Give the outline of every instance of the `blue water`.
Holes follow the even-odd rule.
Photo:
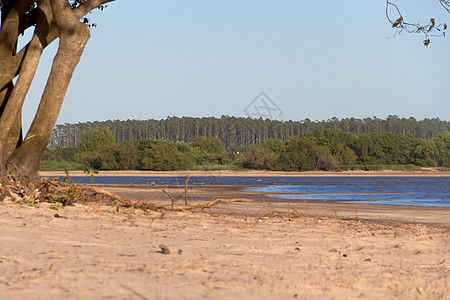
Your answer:
[[[343,203],[357,203],[428,206],[450,207],[450,177],[225,177],[205,176],[203,177],[189,177],[189,184],[198,185],[212,184],[227,185],[238,185],[252,186],[251,188],[245,187],[246,191],[273,193],[272,196],[291,201],[329,201]],[[153,182],[157,184],[177,184],[184,185],[187,177],[109,177],[95,176],[94,184],[143,184]],[[90,183],[90,177],[72,177],[75,182]]]

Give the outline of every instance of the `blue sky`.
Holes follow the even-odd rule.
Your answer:
[[[450,37],[433,39],[428,49],[422,45],[423,36],[417,35],[404,35],[391,38],[395,34],[385,16],[385,0],[315,1],[285,0],[185,0],[131,1],[119,0],[112,3],[102,12],[96,12],[90,16],[98,26],[92,29],[91,37],[69,88],[58,123],[69,123],[113,119],[160,119],[169,116],[246,116],[244,110],[263,90],[282,111],[281,120],[324,120],[334,117],[386,117],[391,114],[419,119],[436,117],[450,121],[449,87],[450,81]],[[450,15],[446,14],[437,1],[402,0],[397,3],[402,7],[404,15],[413,21],[435,19],[450,22]],[[24,125],[28,125],[31,121],[56,49],[56,45],[47,49],[24,109]]]

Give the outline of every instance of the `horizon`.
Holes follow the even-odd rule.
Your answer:
[[[259,118],[254,118],[247,116],[233,116],[223,115],[219,117],[215,116],[202,116],[198,117],[186,116],[167,116],[166,118],[156,119],[151,118],[145,119],[113,119],[97,120],[93,120],[75,123],[58,123],[55,125],[64,125],[69,124],[74,125],[80,123],[92,123],[97,122],[118,121],[122,122],[129,121],[147,121],[152,120],[159,121],[166,120],[170,118],[200,118],[198,119],[205,118],[213,118],[220,119],[223,117],[229,117],[242,118],[246,119],[249,118],[255,120],[261,119]],[[378,118],[377,116],[365,117],[361,118],[351,117],[337,118],[339,121],[347,119],[355,119],[359,120],[370,119],[374,120],[375,118],[382,121],[386,121],[388,117],[397,117],[400,119],[404,119],[408,120],[412,118],[418,122],[426,120],[432,120],[436,119],[442,122],[450,122],[449,120],[444,120],[438,117],[426,117],[422,119],[418,119],[413,116],[405,117],[394,115],[389,115],[385,118]],[[276,121],[285,122],[303,122],[308,119],[312,122],[326,122],[331,121],[335,117],[331,117],[331,118],[319,120],[314,120],[307,118],[300,120],[282,120],[267,118],[261,118],[264,120]]]

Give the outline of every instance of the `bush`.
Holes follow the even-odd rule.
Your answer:
[[[192,166],[192,162],[182,153],[178,149],[175,144],[169,141],[159,140],[147,140],[139,143],[140,154],[139,163],[140,169],[145,170],[163,171],[176,170],[184,170],[188,169]]]

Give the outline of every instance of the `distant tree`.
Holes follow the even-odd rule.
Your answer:
[[[82,134],[81,141],[78,146],[79,151],[83,152],[90,151],[98,151],[101,146],[115,144],[115,139],[111,131],[107,129],[103,128],[96,128],[85,132]]]
[[[435,154],[434,155],[434,159],[437,163],[438,166],[443,167],[450,167],[450,132],[444,132],[437,135],[439,136],[435,138],[431,141],[436,150]]]
[[[255,146],[250,149],[250,150],[246,152],[241,162],[240,163],[242,167],[247,169],[272,170],[276,169],[276,162],[279,154],[265,147]]]
[[[334,118],[324,122],[298,121],[259,120],[255,123],[251,119],[222,116],[221,118],[192,118],[188,117],[178,118],[169,118],[165,120],[125,121],[112,121],[57,125],[52,136],[49,147],[65,147],[78,145],[84,131],[98,127],[110,129],[118,142],[152,139],[159,139],[169,135],[172,142],[189,142],[198,137],[195,132],[194,127],[199,127],[198,133],[205,131],[212,134],[211,138],[218,138],[224,147],[229,150],[234,149],[241,152],[245,147],[263,144],[266,139],[279,139],[283,141],[289,136],[294,136],[312,131],[322,132],[329,129],[333,130],[337,127],[342,131],[355,134],[391,132],[396,134],[401,133],[410,133],[415,137],[419,137],[428,140],[436,136],[441,132],[450,130],[450,122],[441,120],[437,118],[422,120],[418,121],[411,117],[407,119],[394,116],[390,116],[385,120],[379,119],[375,117],[362,120],[353,118],[340,119]],[[341,133],[338,138],[347,139],[353,135],[345,135]],[[170,128],[169,134],[165,131]],[[179,125],[176,125],[170,123],[174,122]]]
[[[145,170],[161,171],[180,170],[186,170],[190,168],[192,164],[188,157],[179,151],[176,145],[172,142],[165,140],[148,140],[137,143],[140,151],[139,155],[140,169]]]
[[[197,164],[212,163],[224,164],[227,163],[227,154],[225,148],[218,137],[209,137],[199,136],[195,138],[190,144],[194,150],[194,157]]]

